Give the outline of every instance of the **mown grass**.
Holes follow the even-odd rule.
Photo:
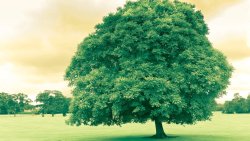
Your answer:
[[[84,126],[77,127],[73,126],[69,126],[64,123],[67,118],[57,115],[53,118],[49,115],[42,117],[38,115],[17,115],[16,117],[8,115],[0,116],[0,141],[159,141],[159,139],[148,138],[153,135],[155,131],[153,122],[149,122],[146,124],[127,124],[121,127],[117,126],[107,127],[109,126],[100,126],[96,127]],[[250,114],[228,115],[219,113],[215,113],[211,121],[201,122],[195,125],[182,126],[180,125],[172,125],[164,124],[165,131],[171,138],[163,139],[161,141],[250,141]]]

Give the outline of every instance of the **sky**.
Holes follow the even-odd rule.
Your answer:
[[[0,92],[15,93],[23,93],[27,94],[34,99],[36,95],[44,90],[60,90],[67,96],[71,96],[67,83],[63,78],[65,70],[70,63],[71,58],[74,54],[79,43],[90,33],[94,32],[94,26],[102,21],[103,16],[116,11],[116,8],[124,5],[127,0],[52,0],[7,0],[0,0]],[[201,10],[209,27],[209,33],[208,37],[213,46],[225,54],[229,62],[233,65],[234,69],[232,78],[230,79],[231,83],[227,89],[228,94],[217,100],[221,102],[232,99],[234,93],[238,92],[245,97],[250,93],[250,66],[250,25],[250,0],[181,0],[192,3],[196,5],[196,9]]]

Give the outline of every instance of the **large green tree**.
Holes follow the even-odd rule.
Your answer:
[[[217,50],[213,48],[207,37],[208,32],[208,28],[204,21],[203,16],[200,11],[197,11],[193,5],[177,1],[159,0],[139,0],[135,2],[127,2],[123,8],[118,8],[117,12],[110,14],[104,18],[102,23],[96,26],[96,31],[88,36],[84,40],[79,46],[71,62],[66,71],[65,78],[73,88],[72,114],[70,119],[70,123],[78,125],[84,124],[87,125],[120,125],[125,123],[134,122],[144,123],[149,120],[155,121],[156,133],[155,137],[160,138],[166,137],[163,128],[162,123],[190,124],[209,119],[215,98],[228,86],[232,68],[228,63],[225,56]]]

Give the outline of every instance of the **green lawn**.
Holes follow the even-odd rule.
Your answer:
[[[69,126],[64,123],[67,118],[65,118],[60,115],[56,115],[54,118],[47,114],[43,119],[41,116],[33,115],[17,115],[17,117],[9,116],[0,116],[0,141],[136,141],[155,141],[156,139],[147,138],[154,134],[155,130],[152,122],[145,124],[127,124],[121,127],[113,126],[114,127],[101,126],[95,127],[83,126],[77,127],[73,126]],[[162,141],[232,141],[250,141],[250,114],[230,115],[226,115],[219,113],[215,113],[211,121],[201,122],[195,125],[190,126],[172,125],[163,124],[167,134],[171,136],[171,138],[163,139]]]

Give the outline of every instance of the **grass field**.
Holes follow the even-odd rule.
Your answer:
[[[156,141],[160,141],[156,139],[147,138],[154,134],[155,130],[152,122],[145,124],[127,124],[121,127],[115,126],[111,127],[103,126],[94,127],[84,126],[77,127],[73,126],[69,126],[64,123],[67,118],[57,115],[54,117],[47,115],[43,118],[37,115],[17,115],[17,117],[9,116],[0,116],[0,141]],[[162,139],[162,141],[250,141],[250,114],[230,115],[226,115],[219,113],[215,113],[211,121],[201,122],[195,125],[182,126],[180,125],[170,125],[164,124],[164,127],[167,134],[172,138]]]

